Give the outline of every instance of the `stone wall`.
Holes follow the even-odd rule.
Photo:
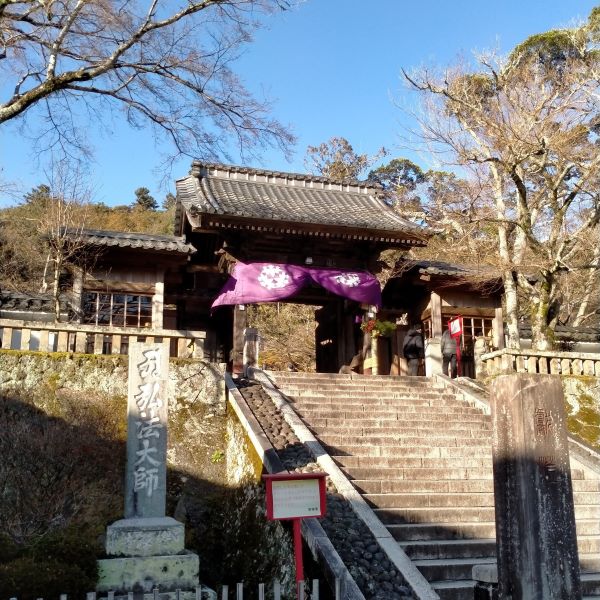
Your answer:
[[[0,350],[0,390],[21,389],[38,390],[46,386],[53,390],[62,389],[73,391],[92,391],[111,396],[127,396],[127,356],[93,355],[80,355],[68,353],[45,353],[5,350]],[[191,359],[170,359],[169,410],[177,409],[177,403],[184,399],[188,402],[210,406],[216,412],[223,415],[225,411],[224,387],[222,377],[224,366]]]
[[[279,523],[266,523],[260,478],[260,462],[248,443],[234,415],[227,415],[222,366],[195,360],[171,359],[168,393],[169,405],[167,496],[167,514],[186,523],[186,547],[200,554],[201,579],[208,585],[246,581],[268,581],[281,577],[289,586],[293,573],[290,535]],[[74,514],[66,510],[58,520],[48,514],[48,521],[61,522],[55,529],[76,527],[76,534],[88,535],[98,557],[102,553],[105,525],[123,516],[123,496],[127,398],[127,357],[94,355],[53,354],[0,350],[0,417],[15,414],[15,406],[24,415],[19,424],[26,431],[33,413],[43,425],[59,423],[55,438],[70,440],[69,452],[78,454],[74,466],[81,465],[81,476],[94,475],[93,486],[88,480],[73,484],[88,504]],[[24,463],[17,479],[36,487],[37,471],[31,472]],[[59,494],[65,486],[58,478],[54,488]],[[43,443],[55,443],[42,433]],[[18,590],[11,590],[8,595],[17,595]],[[40,446],[40,452],[45,452],[48,446]],[[52,497],[53,504],[60,500]]]
[[[597,450],[600,450],[600,378],[585,376],[563,376],[562,380],[567,405],[568,427],[569,431],[577,436]]]

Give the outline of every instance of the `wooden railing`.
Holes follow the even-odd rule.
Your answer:
[[[163,342],[170,347],[170,356],[184,358],[204,358],[204,348],[205,332],[201,331],[153,329],[126,327],[108,327],[69,323],[53,323],[0,319],[0,333],[1,349],[7,349],[46,352],[72,352],[76,353],[126,355],[131,341]]]
[[[600,377],[600,354],[551,351],[520,350],[505,349],[483,354],[481,358],[488,376],[510,373],[533,373]]]

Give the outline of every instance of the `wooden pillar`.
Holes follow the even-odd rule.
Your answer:
[[[433,338],[441,338],[444,329],[444,325],[442,322],[442,303],[440,295],[432,290],[430,299],[431,319],[431,325],[432,329],[431,334]]]
[[[248,368],[252,368],[257,367],[259,350],[258,345],[258,330],[255,328],[245,328],[244,331],[243,364],[243,372],[246,377]]]
[[[536,374],[512,374],[498,377],[491,384],[491,400],[493,423],[494,480],[499,591],[499,600],[576,600],[581,598],[581,588],[563,393],[560,378],[556,376]]]
[[[244,331],[247,326],[247,314],[244,305],[234,305],[233,332],[232,365],[232,372],[235,374],[239,374],[243,373],[243,365]]]
[[[164,291],[164,268],[157,268],[155,283],[155,289],[152,301],[152,327],[156,329],[161,329],[163,326]]]

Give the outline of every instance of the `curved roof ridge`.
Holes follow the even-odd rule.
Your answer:
[[[347,180],[334,179],[318,175],[279,171],[262,168],[244,166],[221,163],[214,163],[194,160],[190,172],[191,175],[202,176],[219,176],[209,171],[221,171],[233,174],[256,175],[283,179],[328,184],[348,187],[357,187],[363,189],[382,191],[382,187],[378,183],[355,179]]]

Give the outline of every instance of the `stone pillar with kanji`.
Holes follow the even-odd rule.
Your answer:
[[[99,561],[99,580],[97,590],[101,592],[114,591],[118,594],[127,592],[150,593],[156,587],[161,592],[171,592],[179,589],[192,591],[198,584],[199,559],[197,555],[184,550],[184,525],[165,514],[166,492],[168,401],[167,396],[168,370],[168,346],[160,343],[159,344],[131,343],[129,350],[127,459],[125,482],[125,495],[124,518],[107,527],[106,552],[110,558]]]
[[[514,374],[497,377],[491,384],[490,393],[493,421],[493,451],[499,598],[515,600],[575,600],[581,597],[580,577],[563,392],[560,377],[551,375],[531,374]]]

